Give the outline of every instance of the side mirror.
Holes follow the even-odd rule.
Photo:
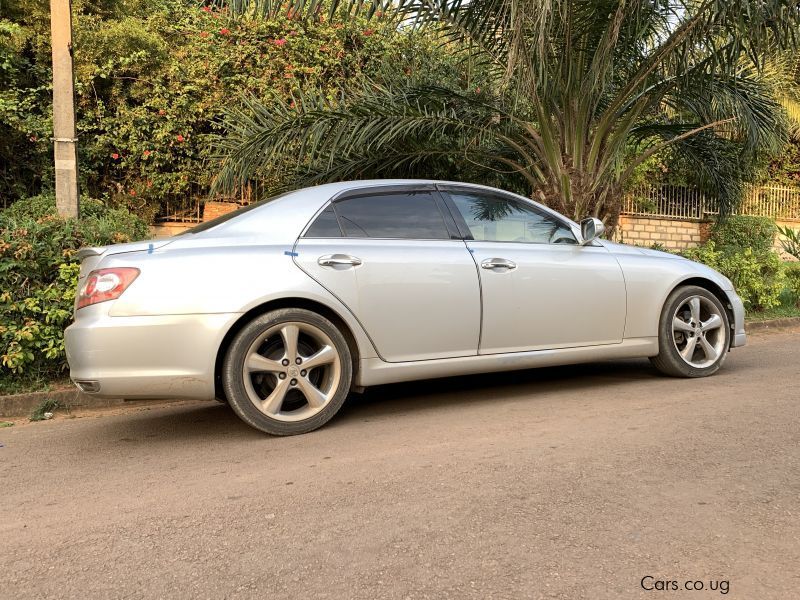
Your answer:
[[[581,245],[585,245],[602,235],[605,231],[605,227],[602,221],[596,218],[590,217],[580,221],[582,240]]]

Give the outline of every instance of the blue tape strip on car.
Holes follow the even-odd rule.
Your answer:
[[[294,256],[294,257],[298,256],[298,253],[291,251],[284,251],[284,254],[288,256]]]
[[[148,245],[148,254],[152,254],[154,250],[154,247],[152,243]]]

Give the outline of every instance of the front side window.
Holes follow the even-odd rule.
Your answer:
[[[336,201],[334,205],[339,222],[346,237],[363,238],[426,239],[449,239],[448,231],[442,214],[433,193],[428,191],[404,191],[361,195]]]
[[[465,222],[474,240],[479,241],[514,242],[548,244],[558,243],[563,244],[577,244],[577,240],[567,224],[530,205],[518,200],[480,192],[462,191],[448,191],[449,195]]]

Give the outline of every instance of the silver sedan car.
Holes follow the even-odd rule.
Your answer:
[[[745,345],[744,308],[729,279],[705,266],[670,254],[601,240],[602,222],[589,218],[579,224],[526,198],[490,187],[420,180],[383,180],[336,183],[300,190],[253,205],[172,238],[80,250],[82,260],[74,323],[65,332],[71,379],[86,393],[112,397],[221,399],[251,426],[274,435],[298,434],[317,429],[334,416],[351,390],[392,382],[633,357],[649,357],[657,369],[670,376],[703,377],[719,370],[730,348]]]

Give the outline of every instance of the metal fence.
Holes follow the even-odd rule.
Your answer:
[[[622,214],[682,220],[705,220],[715,217],[718,213],[718,199],[706,195],[698,189],[682,186],[658,185],[639,187],[626,194],[623,200]],[[744,215],[766,216],[781,220],[800,221],[800,189],[776,186],[762,186],[748,188],[736,213]]]
[[[203,219],[204,204],[209,201],[236,203],[240,206],[245,206],[260,199],[265,190],[256,183],[242,187],[233,195],[209,197],[206,188],[192,187],[184,197],[162,200],[160,208],[155,218],[156,223],[172,222],[191,223],[200,223]]]

